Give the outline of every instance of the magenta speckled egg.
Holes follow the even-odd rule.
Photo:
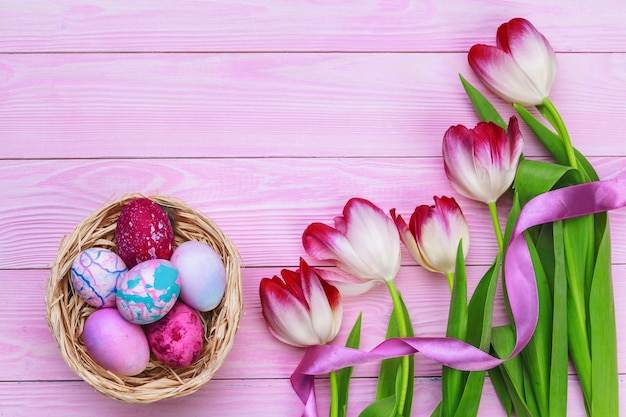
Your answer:
[[[171,311],[162,319],[145,327],[150,349],[157,359],[169,366],[177,368],[186,367],[190,365],[200,356],[204,341],[204,328],[201,319],[195,310],[183,303],[179,301],[175,305]]]
[[[170,259],[181,275],[181,300],[193,308],[200,311],[209,311],[218,306],[224,295],[226,283],[226,273],[224,265],[219,255],[207,244],[197,241],[186,241],[177,248]]]
[[[87,352],[95,362],[104,368],[119,375],[132,376],[139,374],[146,368],[150,358],[150,351],[147,338],[141,326],[131,323],[122,318],[116,308],[105,308],[94,311],[86,320],[83,332],[83,338]]]
[[[121,276],[117,284],[116,300],[117,308],[124,319],[136,324],[149,324],[162,318],[169,312],[176,302],[180,293],[181,283],[179,272],[171,262],[166,260],[156,259],[140,263]]]
[[[116,225],[116,244],[120,255],[129,269],[141,262],[152,259],[165,259],[169,260],[173,250],[174,242],[174,232],[169,218],[163,209],[153,201],[147,198],[138,198],[129,202],[121,211]]]
[[[119,256],[110,250],[102,248],[89,248],[80,253],[73,263],[71,270],[71,280],[75,291],[81,297],[90,305],[97,308],[108,307],[114,307],[116,304],[116,284],[120,276],[127,271],[127,267]]]

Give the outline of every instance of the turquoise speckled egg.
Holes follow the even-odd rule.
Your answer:
[[[163,317],[169,312],[176,302],[180,293],[181,284],[179,272],[170,261],[159,259],[153,259],[141,263],[132,268],[118,280],[116,296],[117,308],[121,316],[133,324],[148,324],[156,321]]]

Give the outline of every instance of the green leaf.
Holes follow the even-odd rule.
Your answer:
[[[516,413],[517,417],[531,417],[533,416],[526,403],[524,384],[524,373],[520,357],[516,356],[508,360],[498,367],[507,388],[508,393]],[[515,334],[513,329],[509,325],[495,327],[492,332],[492,346],[493,350],[498,357],[507,357],[515,346]]]
[[[437,406],[433,411],[431,414],[431,417],[442,417],[442,404],[440,401]]]
[[[508,388],[499,366],[488,371],[493,386],[500,401],[500,402],[505,410],[507,417],[511,417],[513,412],[513,404],[510,396],[508,392]]]
[[[590,223],[593,228],[593,220],[591,216],[584,216],[563,220],[563,237],[566,266],[566,274],[568,283],[567,300],[567,314],[569,349],[570,356],[579,376],[585,398],[588,404],[591,400],[591,376],[592,368],[587,317],[587,307],[585,291],[586,283],[585,272],[587,268],[588,251],[593,248],[593,237],[590,231]]]
[[[506,130],[508,126],[504,120],[500,115],[495,108],[481,93],[459,74],[463,86],[479,117],[482,121],[494,123]]]
[[[379,400],[372,403],[365,408],[359,415],[361,417],[397,417],[397,403],[395,394],[390,396]]]
[[[347,412],[348,396],[350,381],[353,369],[353,367],[346,367],[337,371],[338,409],[341,417],[345,417]],[[358,349],[360,346],[361,326],[362,318],[362,313],[360,313],[346,341],[346,347]]]
[[[539,140],[555,159],[559,164],[567,166],[569,163],[565,147],[560,137],[548,128],[537,119],[525,108],[517,104],[513,104],[516,110],[522,119]],[[583,176],[582,180],[586,182],[598,180],[598,176],[595,170],[585,157],[578,151],[574,148],[574,152],[581,172]]]
[[[468,375],[462,395],[454,417],[472,417],[477,415],[481,399],[486,371],[472,371]]]
[[[494,300],[501,266],[501,256],[498,255],[488,270],[483,276],[479,282],[470,300],[468,308],[468,320],[466,341],[484,351],[488,351],[490,343]]]
[[[523,364],[527,371],[526,376],[527,385],[532,391],[540,415],[548,416],[549,404],[550,368],[552,320],[552,305],[550,288],[538,253],[533,241],[525,234],[527,244],[536,278],[539,306],[539,314],[535,331],[527,346],[522,352],[522,358]]]
[[[559,130],[557,128],[558,124],[554,118],[554,117],[547,107],[543,105],[537,105],[536,107],[537,109],[548,122],[555,130]]]
[[[519,163],[513,187],[518,192],[521,206],[524,206],[529,200],[538,195],[546,192],[552,189],[557,182],[572,169],[571,167],[545,162],[524,159]]]
[[[563,226],[561,221],[553,223],[554,261],[553,296],[553,304],[552,343],[549,396],[549,416],[560,417],[565,417],[567,413],[568,369],[567,302],[567,283],[564,248],[563,243]]]
[[[609,417],[618,416],[618,398],[617,349],[614,298],[611,275],[610,242],[608,220],[606,213],[595,216],[600,218],[600,226],[602,234],[600,239],[590,292],[589,303],[590,336],[591,344],[591,360],[593,365],[592,378],[592,391],[591,414],[595,416],[605,416]]]
[[[376,402],[387,399],[393,396],[395,400],[399,400],[396,396],[396,386],[395,382],[398,376],[401,372],[401,364],[402,357],[383,360],[380,366],[376,394]],[[409,373],[407,394],[405,400],[405,404],[404,408],[406,415],[410,415],[414,389],[414,355],[409,355]],[[394,308],[390,315],[386,337],[386,339],[400,337],[398,325]],[[414,334],[409,313],[403,300],[400,296],[400,300],[407,327],[407,336],[412,337]]]
[[[467,287],[466,272],[464,260],[464,254],[462,244],[460,240],[457,250],[456,263],[453,288],[451,296],[446,336],[464,340],[467,332],[468,309],[467,306]]]
[[[524,107],[518,104],[513,104],[514,107],[522,119],[539,140],[560,165],[568,165],[568,159],[564,144],[563,143],[559,136],[548,128],[537,119]]]
[[[398,400],[395,393],[399,392],[401,389],[401,374],[400,372],[396,374],[396,378],[394,384],[394,394],[388,397],[376,401],[372,403],[361,412],[359,416],[362,417],[402,417],[398,415]],[[410,413],[410,408],[408,412]]]

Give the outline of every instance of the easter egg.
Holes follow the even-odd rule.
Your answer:
[[[181,300],[193,308],[200,311],[209,311],[218,306],[224,295],[226,283],[226,273],[224,265],[219,255],[207,244],[197,241],[186,241],[175,250],[172,256],[171,261],[179,271],[181,278]]]
[[[136,324],[147,324],[158,320],[165,316],[174,305],[179,297],[181,280],[178,271],[170,261],[156,259],[142,262],[131,269],[118,279],[116,298],[117,308],[124,319]]]
[[[150,359],[150,351],[147,338],[141,326],[131,323],[122,318],[116,308],[105,308],[94,311],[86,320],[83,331],[83,339],[87,352],[94,361],[102,367],[116,374],[128,376],[134,376],[145,370]]]
[[[175,305],[169,313],[162,319],[146,326],[146,332],[149,346],[152,352],[158,360],[169,366],[178,368],[189,366],[200,356],[204,341],[204,328],[200,317],[194,309],[179,301]]]
[[[75,291],[81,297],[90,305],[97,308],[106,307],[114,307],[116,304],[116,284],[118,279],[123,273],[127,271],[127,267],[119,256],[115,253],[107,249],[101,248],[90,248],[81,252],[74,261],[71,268],[71,280]]]
[[[129,202],[121,211],[117,222],[115,239],[119,254],[129,269],[141,262],[152,259],[169,259],[172,253],[174,244],[174,234],[172,225],[165,211],[153,201],[147,198],[138,198]]]

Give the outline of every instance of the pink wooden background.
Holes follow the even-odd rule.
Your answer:
[[[486,208],[454,194],[443,173],[440,151],[442,134],[452,124],[474,125],[477,121],[459,83],[458,72],[478,85],[466,62],[466,52],[473,43],[493,43],[497,26],[515,16],[527,17],[548,37],[557,52],[560,66],[552,97],[565,118],[576,146],[593,161],[602,178],[616,177],[626,171],[626,4],[620,0],[489,1],[473,0],[289,0],[207,1],[0,0],[0,317],[0,415],[19,416],[298,416],[302,408],[287,379],[304,352],[275,341],[264,328],[258,296],[258,280],[296,266],[304,252],[299,237],[311,221],[331,222],[351,196],[360,196],[409,216],[416,205],[430,203],[434,194],[457,196],[471,227],[471,246],[468,262],[471,287],[483,273],[497,251]],[[61,238],[94,209],[130,191],[179,197],[215,220],[239,248],[243,267],[244,316],[230,356],[211,382],[191,396],[149,405],[132,405],[116,402],[94,391],[67,368],[45,323],[44,287]],[[438,336],[444,332],[449,298],[446,281],[418,267],[406,252],[397,284],[406,300],[417,334]],[[621,411],[626,415],[626,282],[626,210],[611,213],[620,367]],[[346,300],[345,325],[336,342],[344,344],[348,328],[362,309],[364,315],[363,348],[371,348],[383,339],[391,304],[385,288],[377,288],[361,298]],[[440,366],[417,355],[414,416],[428,416],[440,398]],[[374,398],[376,365],[357,367],[351,389],[349,415],[355,416]],[[490,384],[486,385],[480,416],[504,415]],[[585,416],[575,375],[570,376],[569,416]],[[547,153],[527,134],[526,156],[544,157]],[[319,379],[320,413],[325,415],[327,379]],[[505,116],[513,113],[507,104],[496,102]],[[498,321],[505,316],[498,306]],[[508,203],[501,204],[504,217]]]

